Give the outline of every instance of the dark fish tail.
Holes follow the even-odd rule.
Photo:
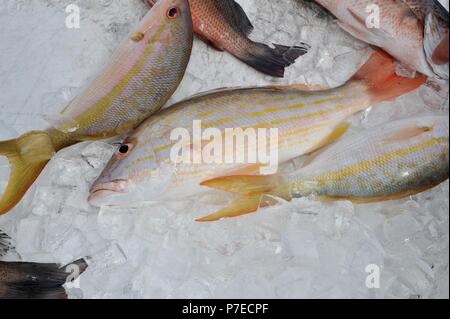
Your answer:
[[[297,58],[307,53],[310,48],[309,45],[302,43],[301,45],[292,47],[274,44],[274,48],[272,48],[267,45],[260,43],[254,42],[250,49],[242,54],[236,55],[236,57],[257,70],[266,74],[276,77],[284,78],[285,68],[295,63]]]
[[[24,262],[0,262],[0,299],[66,299],[67,295],[63,285],[78,278],[86,269],[88,265],[85,259],[80,259],[70,264],[63,267],[53,263],[47,264]]]

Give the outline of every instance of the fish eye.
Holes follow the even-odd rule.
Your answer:
[[[172,7],[167,11],[167,15],[169,19],[174,19],[178,17],[179,15],[179,8],[177,7]]]
[[[121,147],[119,149],[119,153],[124,154],[128,153],[129,149],[129,146],[125,144],[126,145],[121,145]]]
[[[117,155],[120,159],[121,158],[128,156],[133,147],[134,146],[130,143],[125,143],[121,144],[118,150]]]

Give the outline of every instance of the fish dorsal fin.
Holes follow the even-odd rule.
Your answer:
[[[328,90],[331,88],[326,86],[318,84],[313,84],[304,83],[300,84],[278,84],[270,86],[271,88],[280,89],[288,89],[306,91],[313,91],[311,92],[318,91],[323,91]]]
[[[267,90],[278,91],[283,89],[287,89],[291,88],[291,86],[276,85],[271,85],[273,86],[253,86],[255,87],[247,86],[238,86],[230,88],[231,87],[225,87],[213,89],[192,95],[190,96],[186,99],[180,102],[176,103],[176,105],[189,100],[200,98],[214,94],[219,93],[227,92],[227,93],[240,91],[247,90],[260,90],[262,91]],[[294,89],[299,89],[301,88],[294,85],[292,87]]]
[[[242,7],[234,0],[222,0],[215,2],[218,7],[220,11],[224,16],[226,20],[230,23],[234,30],[238,32],[247,36],[253,31],[253,26]]]
[[[195,94],[192,95],[187,98],[187,100],[191,100],[197,98],[199,98],[216,93],[218,93],[230,90],[230,88],[224,87],[220,87],[222,88],[217,88],[209,90]],[[239,89],[238,87],[237,89]]]

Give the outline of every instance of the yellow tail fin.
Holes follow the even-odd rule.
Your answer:
[[[258,208],[270,205],[272,203],[262,200],[263,195],[272,195],[286,199],[290,199],[289,193],[284,186],[285,184],[282,177],[278,175],[256,176],[242,175],[240,176],[227,176],[217,178],[203,182],[201,185],[238,194],[243,195],[230,205],[219,211],[211,215],[196,220],[204,223],[205,222],[216,221],[225,218],[235,217],[251,213],[257,211]]]
[[[10,174],[8,184],[0,200],[0,215],[3,215],[13,208],[21,199],[39,175],[42,170],[55,152],[52,142],[48,133],[36,131],[27,133],[16,139],[7,141],[0,142],[0,155],[8,157],[10,165]]]
[[[197,219],[196,221],[201,222],[208,222],[217,221],[224,218],[230,218],[252,213],[256,211],[261,205],[261,194],[249,196],[244,196],[240,198],[234,202],[230,205],[222,209],[215,213],[202,218]]]

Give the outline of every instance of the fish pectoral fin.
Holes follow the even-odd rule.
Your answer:
[[[213,214],[198,219],[195,221],[202,222],[208,222],[217,221],[226,218],[231,218],[240,216],[251,213],[256,212],[261,205],[261,199],[262,195],[257,194],[250,196],[243,196],[234,202],[230,205],[224,208]]]
[[[200,185],[229,192],[243,195],[266,194],[273,194],[276,189],[282,184],[282,179],[277,175],[237,175],[233,176],[225,176],[216,178],[202,182]]]
[[[390,144],[392,143],[396,143],[414,138],[419,136],[427,132],[433,131],[433,127],[430,125],[416,125],[418,126],[408,127],[398,131],[394,134],[384,139],[383,142],[386,143]]]
[[[219,11],[223,14],[224,18],[229,22],[235,31],[247,36],[252,32],[254,28],[248,17],[242,7],[234,0],[222,0],[215,3],[219,6]]]
[[[280,175],[268,175],[264,176],[260,175],[241,175],[239,176],[226,176],[217,178],[203,182],[201,185],[238,194],[242,196],[228,206],[211,215],[198,219],[199,222],[216,221],[225,218],[235,217],[251,213],[256,211],[261,207],[266,207],[277,202],[274,200],[262,201],[263,195],[272,195],[286,199],[290,199],[289,193],[283,189],[284,184]]]

